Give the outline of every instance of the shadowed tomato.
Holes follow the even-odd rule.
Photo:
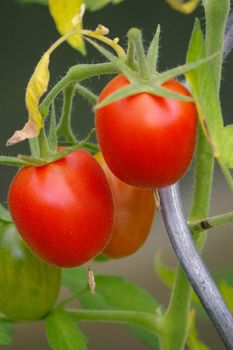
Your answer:
[[[46,261],[61,267],[70,267],[80,265],[88,261],[103,251],[111,236],[113,219],[113,207],[111,191],[103,171],[95,159],[85,151],[79,149],[57,161],[40,167],[30,167],[19,170],[11,184],[8,197],[9,208],[14,221],[22,237],[36,254]]]
[[[127,256],[137,251],[142,245],[146,239],[150,231],[151,226],[155,209],[153,194],[151,189],[140,188],[131,186],[123,182],[115,176],[107,166],[101,153],[98,153],[95,157],[103,169],[109,182],[113,197],[114,207],[114,226],[112,238],[103,252],[106,255],[113,258],[119,258]]]
[[[34,255],[25,244],[13,224],[0,224],[0,287],[0,311],[12,320],[20,321],[25,320],[35,320],[40,319],[47,314],[52,307],[57,297],[60,286],[60,269],[44,262]]]
[[[159,188],[173,184],[183,176],[189,165],[192,159],[195,146],[197,125],[197,114],[194,102],[188,102],[157,96],[147,93],[140,93],[124,98],[96,110],[96,125],[97,135],[101,150],[108,165],[114,174],[123,181],[131,185],[155,188]],[[129,84],[128,80],[121,74],[110,81],[103,90],[100,96],[99,101],[103,100],[112,93]],[[189,97],[189,92],[182,84],[175,80],[171,80],[162,85],[166,88]]]

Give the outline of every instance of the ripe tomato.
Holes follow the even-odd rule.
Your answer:
[[[103,171],[95,159],[85,151],[79,149],[57,161],[40,167],[30,167],[19,170],[11,184],[8,197],[10,213],[21,235],[34,252],[44,260],[61,267],[69,267],[81,265],[99,254],[105,247],[111,236],[113,220],[113,205],[111,192]]]
[[[98,109],[96,113],[96,125],[97,135],[101,150],[108,165],[115,175],[125,182],[135,186],[142,186],[154,188],[160,188],[174,183],[181,178],[187,169],[191,161],[193,154],[195,145],[197,124],[197,114],[194,102],[185,102],[178,100],[156,96],[148,93],[140,93],[135,95],[125,98]],[[110,81],[101,93],[99,100],[100,102],[109,95],[120,88],[125,86],[130,83],[123,75],[119,75]],[[164,87],[178,93],[188,96],[189,92],[182,84],[175,80],[170,80],[164,84]]]
[[[150,231],[151,226],[155,209],[153,194],[151,189],[140,188],[129,185],[123,182],[114,175],[108,167],[101,153],[98,153],[95,157],[103,169],[108,180],[112,191],[114,206],[114,221],[112,238],[106,247],[103,253],[112,258],[118,258],[125,257],[134,253],[140,248],[146,239]]]
[[[60,269],[54,266],[48,264],[42,261],[33,254],[26,246],[13,224],[0,224],[0,286],[0,311],[12,320],[18,321],[27,320],[35,320],[40,319],[48,313],[56,300],[60,286]]]

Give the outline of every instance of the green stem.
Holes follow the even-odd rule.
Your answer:
[[[134,70],[137,68],[137,63],[135,59],[135,46],[132,40],[129,38],[127,51],[127,55],[126,62],[128,66]]]
[[[224,36],[226,23],[227,19],[227,15],[230,9],[230,0],[203,0],[204,10],[205,8],[206,24],[206,40],[205,38],[206,46],[206,52],[208,56],[216,52],[223,52]],[[209,62],[211,74],[213,75],[215,82],[215,86],[217,94],[219,93],[221,80],[222,64],[222,54],[217,56],[215,60]]]
[[[66,76],[61,79],[50,91],[41,103],[40,106],[40,113],[44,119],[48,114],[50,105],[59,93],[64,90],[64,88],[73,82],[81,81],[92,77],[101,75],[106,74],[112,74],[117,72],[115,66],[110,62],[106,63],[96,64],[95,65],[89,64],[82,64],[71,67],[67,73]]]
[[[50,153],[50,150],[47,139],[44,128],[43,127],[40,131],[39,138],[38,136],[39,141],[40,157],[44,159],[48,159],[47,158]]]
[[[85,98],[89,103],[90,101],[90,104],[94,106],[97,102],[98,100],[98,96],[88,89],[82,85],[81,85],[77,83],[75,86],[75,88],[81,96]]]
[[[59,123],[57,127],[57,135],[65,137],[69,142],[75,142],[77,141],[73,133],[71,125],[71,116],[73,101],[74,94],[75,90],[75,86],[73,82],[71,84],[65,87],[63,91],[63,103],[62,114]]]
[[[184,348],[188,333],[189,319],[189,313],[192,296],[192,288],[183,271],[182,267],[178,264],[176,272],[176,276],[169,305],[164,318],[164,324],[163,333],[161,339],[162,350],[181,350]],[[194,218],[198,220],[208,215],[211,191],[212,187],[213,159],[211,150],[208,142],[205,137],[201,128],[199,128],[194,175],[195,182],[194,180],[193,200],[191,212],[189,216],[190,220]],[[197,245],[201,249],[205,241],[206,235],[195,236]]]
[[[189,226],[192,231],[198,234],[202,232],[204,231],[202,230],[207,230],[221,226],[226,225],[233,224],[233,212],[229,212],[224,214],[218,215],[212,217],[208,217],[199,221],[193,222],[189,222]]]
[[[76,316],[78,321],[92,321],[112,323],[118,323],[130,325],[135,325],[143,327],[159,335],[161,331],[161,320],[154,315],[146,312],[131,311],[109,310],[82,310],[66,309],[67,312],[71,314]]]
[[[129,40],[133,42],[136,52],[137,59],[141,76],[143,79],[148,80],[150,77],[150,75],[146,60],[146,58],[143,46],[142,39],[142,34],[140,30],[136,28],[131,28],[128,33],[128,36]]]

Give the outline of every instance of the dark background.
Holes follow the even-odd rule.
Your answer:
[[[25,88],[35,66],[42,54],[58,37],[56,29],[47,7],[36,5],[22,6],[11,0],[1,0],[0,5],[0,86],[1,90],[0,99],[0,154],[5,155],[14,155],[27,152],[27,146],[26,142],[10,148],[5,147],[6,140],[11,136],[14,130],[23,126],[27,118],[24,100]],[[190,15],[179,14],[173,10],[162,0],[127,0],[116,6],[110,5],[99,11],[91,13],[87,11],[84,21],[86,28],[94,28],[100,23],[110,28],[111,37],[119,37],[122,43],[126,43],[126,33],[130,27],[135,26],[143,29],[145,47],[148,46],[157,25],[161,24],[162,32],[160,58],[160,71],[185,62],[185,55],[195,16],[204,19],[203,9],[199,8],[196,12]],[[154,252],[162,252],[163,258],[168,264],[175,265],[176,260],[172,251],[161,220],[160,214],[157,214],[151,235],[142,249],[132,257],[118,261],[101,264],[94,266],[97,271],[122,275],[138,283],[152,293],[162,303],[167,303],[169,292],[154,276],[153,267]],[[148,348],[131,335],[123,326],[90,324],[82,326],[90,338],[90,350],[120,349],[127,350],[131,348],[143,350]],[[232,227],[210,231],[208,243],[204,252],[204,259],[212,272],[233,267],[232,253],[233,241]],[[84,57],[64,43],[53,55],[51,59],[51,86],[62,77],[71,65],[81,62],[99,62],[103,59],[92,48],[88,47],[88,55]],[[33,324],[22,324],[17,327],[13,345],[7,348],[11,350],[46,350],[48,347],[40,321]],[[232,195],[227,188],[220,172],[216,169],[211,213],[215,214],[232,210]],[[222,98],[222,103],[226,124],[231,122],[233,63],[231,55],[223,67]],[[73,115],[76,132],[81,139],[93,125],[93,114],[89,106],[80,98],[75,101]],[[224,349],[219,337],[209,321],[202,320],[198,325],[203,339],[207,342],[211,349],[216,350]],[[16,169],[0,166],[0,201],[7,202],[7,189]],[[191,184],[192,176],[190,172],[181,184],[183,200],[185,208],[189,208],[191,197]],[[105,81],[96,79],[86,83],[94,91],[98,93]]]

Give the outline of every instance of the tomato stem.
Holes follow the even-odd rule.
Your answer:
[[[71,309],[66,309],[67,312],[77,317],[77,320],[82,321],[92,321],[113,323],[117,323],[131,325],[135,325],[140,326],[149,330],[153,332],[158,335],[160,334],[162,325],[161,319],[150,313],[146,312],[133,311],[113,310],[87,310],[77,309],[79,310]]]
[[[40,157],[44,159],[48,159],[46,158],[50,155],[51,151],[49,147],[46,135],[45,130],[43,127],[40,131],[39,138],[38,136],[40,152]]]
[[[232,225],[233,223],[233,212],[229,212],[227,213],[226,213],[218,215],[212,217],[208,217],[199,221],[189,222],[189,226],[193,233],[194,232],[196,234],[202,233],[204,231],[202,230],[207,230],[225,225]]]
[[[131,38],[129,38],[128,43],[127,51],[127,55],[126,62],[129,67],[134,70],[138,69],[137,68],[137,63],[135,57],[135,47],[134,43]]]
[[[91,64],[82,64],[71,67],[67,73],[50,91],[43,100],[40,105],[40,113],[44,119],[48,114],[49,108],[51,104],[58,94],[67,86],[73,82],[81,81],[92,77],[101,75],[106,74],[110,74],[117,73],[115,66],[110,62],[102,63],[93,65]]]
[[[145,52],[144,51],[142,40],[142,34],[140,30],[136,28],[131,28],[128,33],[128,37],[130,41],[134,44],[135,49],[138,63],[140,72],[142,78],[146,80],[149,80],[150,76],[149,71],[146,60]]]
[[[76,83],[75,86],[75,90],[83,97],[93,106],[97,103],[98,99],[98,96],[91,91],[87,88],[80,84]]]
[[[199,298],[220,334],[227,348],[233,349],[233,318],[213,280],[201,258],[191,237],[187,224],[186,224],[177,185],[172,186],[160,190],[161,206],[162,212],[169,237],[183,268]],[[188,331],[187,325],[184,321],[183,314],[189,311],[189,304],[186,302],[191,299],[192,292],[190,287],[186,283],[181,286],[176,284],[173,290],[172,301],[164,319],[164,325],[163,349],[183,349],[186,339]],[[182,323],[186,332],[180,337]],[[184,311],[184,305],[186,306]],[[175,326],[173,323],[175,320]]]
[[[77,142],[77,141],[71,127],[71,114],[72,110],[73,100],[75,89],[75,85],[73,82],[64,88],[63,93],[63,104],[61,117],[59,123],[57,127],[57,135],[59,136],[63,136],[68,141],[75,142],[73,143]]]

